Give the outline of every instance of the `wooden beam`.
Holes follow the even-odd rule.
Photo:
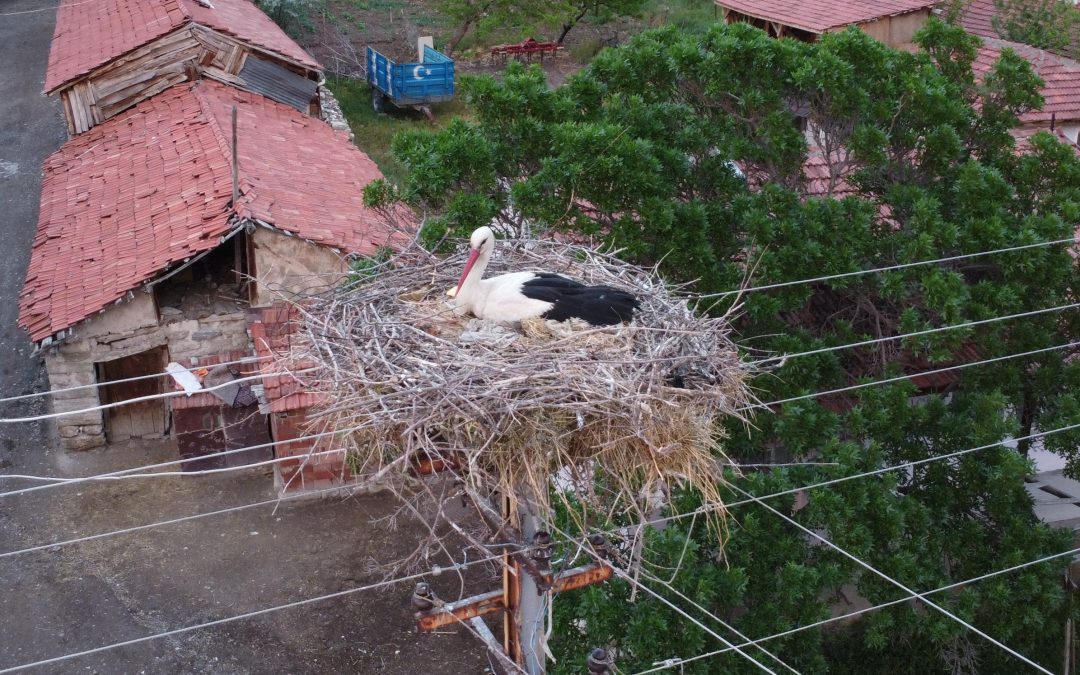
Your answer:
[[[502,611],[506,609],[502,589],[468,598],[415,614],[418,629],[423,632],[431,632],[441,627]]]

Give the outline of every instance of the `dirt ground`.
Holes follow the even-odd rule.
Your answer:
[[[371,583],[384,575],[370,563],[403,557],[420,535],[415,523],[400,521],[395,531],[371,522],[392,512],[394,506],[381,496],[288,503],[277,509],[262,507],[52,549],[11,554],[28,547],[270,499],[273,482],[263,470],[216,476],[140,479],[68,486],[0,498],[0,670]],[[477,639],[456,629],[425,636],[415,633],[407,603],[413,584],[405,583],[380,591],[368,591],[188,633],[98,653],[33,670],[46,673],[385,673],[390,675],[483,673],[490,665]],[[0,0],[0,238],[7,254],[0,257],[0,398],[48,389],[41,363],[17,322],[17,300],[36,227],[41,161],[67,139],[58,105],[40,94],[54,18],[55,0]],[[61,452],[48,424],[0,425],[0,492],[32,485],[11,475],[82,476],[178,457],[173,443],[137,444],[77,454]],[[48,412],[47,398],[0,404],[0,418]],[[455,575],[446,573],[430,581],[445,599],[456,598],[462,589]],[[493,584],[479,565],[468,580],[467,594],[488,590]]]
[[[394,513],[394,505],[385,494],[305,501],[256,508],[3,559],[0,565],[48,571],[42,578],[7,586],[0,609],[0,635],[16,635],[31,625],[26,641],[2,641],[0,668],[375,583],[387,575],[376,563],[408,556],[418,536],[413,524],[401,521],[395,529],[372,521]],[[352,595],[75,660],[55,667],[54,672],[89,672],[298,673],[356,672],[401,675],[422,672],[441,674],[485,672],[489,662],[476,639],[458,628],[430,635],[414,632],[408,602],[414,581]],[[5,499],[18,501],[18,542],[5,542],[6,551],[271,499],[269,473],[264,468],[216,476],[134,479],[55,488]],[[175,444],[138,442],[74,455],[57,455],[57,474],[74,475],[106,471],[176,458]],[[463,587],[456,574],[446,573],[430,580],[443,597],[458,597]],[[480,565],[467,575],[465,592],[494,585],[492,570]]]

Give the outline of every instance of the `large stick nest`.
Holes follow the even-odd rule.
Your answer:
[[[730,338],[727,319],[696,315],[687,296],[662,282],[656,273],[589,249],[552,241],[499,241],[488,274],[531,270],[554,271],[590,284],[603,284],[633,292],[642,303],[631,324],[601,328],[536,319],[507,327],[456,314],[446,291],[454,286],[465,262],[465,253],[439,259],[415,245],[339,291],[305,307],[297,357],[316,370],[304,380],[327,401],[312,417],[324,429],[350,430],[345,440],[354,475],[384,478],[414,475],[419,466],[453,469],[473,495],[528,493],[548,518],[548,493],[555,483],[580,504],[611,514],[643,514],[677,483],[694,487],[720,514],[721,417],[741,415],[750,402],[746,371]]]

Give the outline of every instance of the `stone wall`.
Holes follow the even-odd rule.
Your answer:
[[[301,239],[259,227],[252,236],[257,282],[255,306],[267,306],[283,299],[289,299],[298,294],[303,295],[322,291],[340,283],[348,269],[348,265],[342,256],[327,247],[315,245]]]
[[[86,322],[75,326],[73,336],[56,346],[48,348],[44,355],[51,388],[55,389],[94,384],[96,380],[95,363],[122,358],[166,344],[169,360],[204,356],[235,350],[249,351],[249,341],[246,331],[245,313],[241,310],[227,314],[213,314],[204,318],[190,319],[181,316],[164,323],[160,322],[152,295],[141,290],[133,291],[131,299],[109,307]],[[57,427],[63,446],[74,451],[105,445],[104,412],[98,410],[57,418]],[[53,397],[55,413],[94,407],[102,404],[97,388],[70,392],[58,392]]]
[[[355,136],[342,111],[339,103],[336,98],[330,90],[325,84],[321,84],[318,88],[318,92],[320,100],[320,110],[322,119],[334,129],[340,131],[348,133],[350,142],[355,142]]]

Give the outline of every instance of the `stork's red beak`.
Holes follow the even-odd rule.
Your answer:
[[[453,290],[452,295],[456,296],[472,269],[480,254],[480,249],[473,249],[470,254],[461,276],[456,286]]]

